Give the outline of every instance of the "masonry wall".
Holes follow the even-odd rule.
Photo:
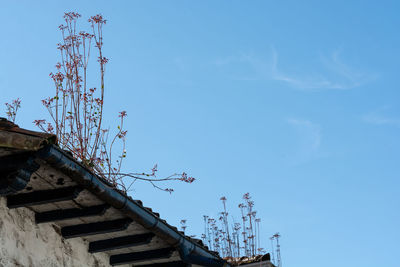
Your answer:
[[[36,224],[34,221],[34,213],[30,210],[26,208],[8,209],[6,205],[6,199],[2,196],[0,199],[0,267],[14,267],[19,266],[28,267],[58,267],[62,266],[85,267],[89,266],[98,267],[109,266],[109,257],[104,253],[91,254],[87,252],[88,248],[88,244],[81,238],[63,239],[58,232],[57,226],[50,223],[42,224]]]

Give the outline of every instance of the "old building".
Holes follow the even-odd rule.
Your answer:
[[[56,145],[54,136],[23,129],[0,117],[0,204],[0,266],[169,266],[210,266],[221,267],[230,265],[196,239],[190,238],[160,218],[159,214],[144,206],[140,200],[135,200],[113,188],[108,182],[95,175],[78,162],[67,152],[62,150]]]

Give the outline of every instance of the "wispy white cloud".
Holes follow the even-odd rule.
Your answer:
[[[331,72],[326,73],[309,74],[305,73],[298,75],[290,74],[283,71],[278,68],[278,54],[276,50],[272,48],[272,68],[271,77],[272,79],[284,82],[298,89],[338,89],[340,90],[349,89],[361,86],[371,80],[372,76],[368,76],[358,71],[356,71],[341,61],[339,57],[340,52],[336,51],[328,58],[323,57],[322,66],[328,68]],[[335,78],[329,78],[329,76],[335,76]]]
[[[319,125],[308,120],[291,118],[286,121],[295,128],[299,133],[301,135],[301,139],[302,147],[306,150],[307,154],[310,154],[310,152],[314,153],[318,151],[320,147],[321,143],[321,130]]]
[[[283,70],[279,62],[279,55],[276,49],[272,46],[270,60],[262,60],[255,56],[247,54],[236,57],[229,57],[214,61],[214,65],[221,67],[233,64],[239,64],[247,63],[253,70],[253,75],[249,77],[241,77],[240,80],[273,80],[282,82],[294,88],[304,90],[316,90],[329,89],[344,90],[359,87],[377,78],[376,74],[367,73],[357,70],[344,62],[341,58],[341,50],[336,50],[329,57],[323,56],[319,57],[320,65],[317,72],[309,70],[304,67],[298,66],[296,73],[290,73]]]
[[[386,115],[383,114],[385,110],[389,110],[389,107],[384,107],[369,113],[363,116],[362,119],[364,122],[375,125],[384,125],[391,126],[400,127],[400,118],[393,117]]]
[[[384,117],[376,114],[370,114],[363,117],[363,118],[365,122],[377,125],[390,125],[400,127],[400,119]]]
[[[322,138],[321,127],[317,124],[309,120],[304,119],[300,119],[290,118],[285,121],[290,125],[292,130],[294,134],[293,139],[294,142],[290,149],[288,153],[288,163],[291,164],[297,165],[306,163],[324,156],[321,150]]]

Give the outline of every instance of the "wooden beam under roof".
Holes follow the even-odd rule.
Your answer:
[[[87,236],[92,235],[108,233],[126,230],[129,225],[133,220],[129,218],[119,219],[115,220],[98,222],[94,223],[82,224],[70,226],[66,226],[61,229],[61,233],[64,238],[70,238]]]
[[[144,245],[149,244],[155,235],[154,233],[149,232],[149,233],[133,235],[126,236],[109,239],[102,240],[90,242],[89,245],[89,252],[94,253],[107,251],[117,249],[130,247]]]
[[[100,205],[83,208],[62,209],[49,211],[40,213],[36,213],[35,218],[37,224],[42,223],[58,221],[77,218],[103,215],[110,206],[111,205],[103,204],[105,205]]]
[[[175,249],[171,247],[167,248],[165,248],[153,250],[144,251],[140,252],[129,253],[114,255],[110,256],[110,265],[117,265],[128,264],[142,261],[151,260],[167,259],[170,258]]]
[[[25,207],[39,205],[47,204],[57,202],[75,199],[83,189],[83,188],[75,186],[73,187],[65,187],[56,189],[35,191],[30,193],[25,193],[7,196],[7,204],[8,208],[12,208]]]

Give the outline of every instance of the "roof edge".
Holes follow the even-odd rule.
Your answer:
[[[188,263],[196,264],[213,267],[231,266],[226,261],[214,255],[189,239],[155,215],[133,200],[115,189],[103,179],[95,175],[55,145],[48,145],[36,152],[36,156],[67,175],[76,182],[107,203],[120,210],[146,228],[165,240],[165,241],[179,250],[182,260]]]
[[[0,117],[0,147],[17,150],[30,151],[36,151],[48,144],[55,144],[57,140],[56,136],[52,134],[45,133],[32,131],[20,128],[12,122],[4,118]]]

